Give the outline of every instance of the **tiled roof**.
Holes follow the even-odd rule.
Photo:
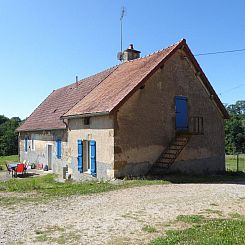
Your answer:
[[[124,99],[129,94],[141,83],[143,79],[153,72],[155,67],[174,50],[177,44],[170,47],[143,58],[132,60],[119,65],[117,69],[93,90],[78,103],[66,113],[65,112],[64,117],[76,115],[95,113],[106,112],[110,113],[113,109],[117,107]]]
[[[116,109],[128,99],[158,68],[162,66],[165,61],[179,48],[183,48],[192,62],[194,66],[201,75],[207,88],[214,97],[215,102],[223,114],[225,119],[229,116],[219,99],[188,47],[184,39],[179,42],[167,48],[154,53],[145,57],[126,62],[97,74],[79,81],[78,86],[75,83],[60,89],[56,90],[48,96],[46,100],[40,105],[17,131],[26,131],[50,129],[62,129],[66,127],[61,118],[75,117],[86,114],[93,114],[110,113]]]
[[[63,129],[66,127],[63,121],[60,117],[70,109],[90,92],[109,75],[118,67],[114,67],[97,74],[82,80],[77,83],[79,84],[74,83],[70,85],[53,91],[37,108],[24,123],[16,131],[29,131],[51,129]]]

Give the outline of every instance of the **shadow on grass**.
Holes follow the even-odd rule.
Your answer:
[[[245,173],[243,172],[236,172],[229,171],[219,174],[196,175],[187,175],[178,173],[172,174],[168,174],[160,176],[147,176],[146,179],[149,180],[163,180],[167,181],[171,183],[181,184],[194,183],[211,183],[216,184],[214,183],[221,184],[219,183],[238,184],[245,185]]]
[[[31,172],[27,172],[23,174],[17,174],[17,178],[25,178],[39,176],[41,175],[36,173]],[[14,176],[13,178],[15,178]]]

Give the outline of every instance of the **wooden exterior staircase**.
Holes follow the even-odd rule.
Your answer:
[[[175,161],[179,155],[182,150],[183,150],[188,143],[191,137],[191,134],[187,133],[177,133],[175,137],[170,143],[166,149],[165,149],[157,160],[153,165],[149,172],[150,175],[156,175],[160,174],[165,170],[169,168]]]

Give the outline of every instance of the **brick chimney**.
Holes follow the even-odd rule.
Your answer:
[[[123,62],[139,58],[140,57],[140,53],[142,52],[139,51],[134,49],[133,44],[130,44],[128,48],[127,49],[123,51],[122,58]]]

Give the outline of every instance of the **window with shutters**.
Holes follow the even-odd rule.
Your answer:
[[[80,173],[85,172],[92,175],[92,176],[96,176],[96,142],[93,140],[87,141],[89,140],[78,140],[78,170]]]
[[[59,138],[56,142],[56,147],[57,145],[56,149],[57,147],[56,154],[58,159],[61,159],[62,153],[62,148],[61,141]]]

